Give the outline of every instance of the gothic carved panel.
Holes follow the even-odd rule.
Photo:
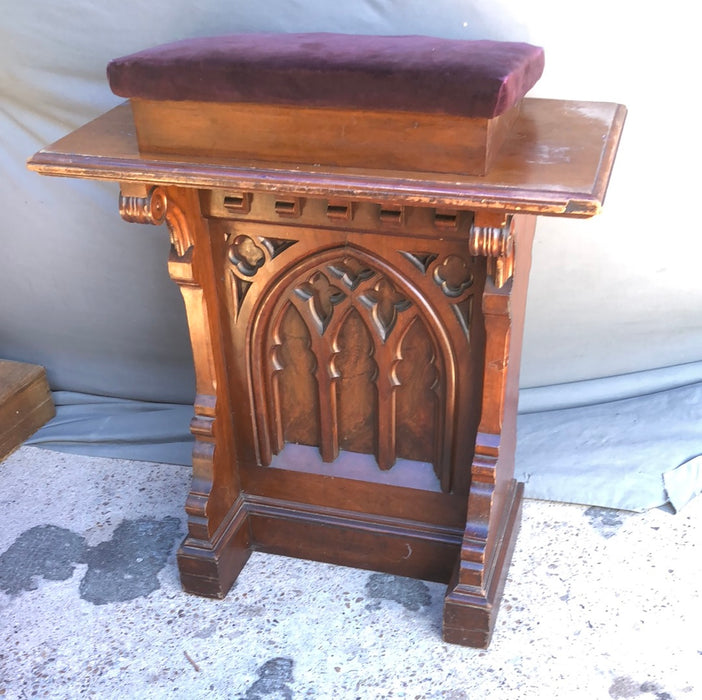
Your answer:
[[[324,333],[332,321],[336,306],[345,307],[345,301],[359,309],[365,308],[367,317],[380,338],[385,341],[397,322],[398,314],[410,308],[411,302],[388,278],[353,257],[347,256],[322,266],[323,270],[317,270],[295,288],[296,295],[307,303],[310,315],[320,334]],[[336,277],[343,285],[344,289],[332,283],[329,277]]]
[[[374,276],[375,272],[359,261],[351,257],[345,257],[340,260],[327,265],[327,269],[335,276],[341,280],[350,290],[355,290],[361,282],[368,280]]]
[[[438,253],[424,252],[411,252],[401,251],[401,254],[423,273],[426,273],[432,262],[438,257]]]
[[[467,340],[470,340],[470,329],[473,307],[473,296],[469,296],[458,302],[451,304],[451,308]]]
[[[253,364],[262,374],[253,377],[253,387],[271,387],[271,393],[257,400],[273,407],[269,412],[259,411],[257,433],[271,444],[262,444],[261,455],[278,453],[287,442],[318,446],[322,460],[332,464],[341,450],[374,455],[379,469],[391,469],[398,458],[432,463],[443,490],[451,490],[451,461],[443,455],[443,445],[449,444],[454,430],[452,406],[456,380],[455,353],[446,343],[448,333],[438,325],[440,316],[418,303],[416,284],[419,279],[446,309],[466,301],[472,280],[470,268],[461,258],[427,254],[427,271],[416,271],[414,281],[367,253],[346,246],[341,255],[322,254],[316,262],[304,259],[276,282],[274,298],[261,304],[257,313],[270,320],[255,325],[257,335],[252,340]],[[453,322],[450,311],[441,323]],[[271,416],[272,425],[265,425],[266,416]]]

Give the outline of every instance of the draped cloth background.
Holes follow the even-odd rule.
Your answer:
[[[111,58],[180,38],[249,31],[326,31],[374,34],[425,34],[448,37],[527,41],[546,48],[546,69],[532,96],[620,102],[628,105],[629,115],[603,214],[589,221],[539,220],[530,285],[522,372],[517,470],[530,496],[639,510],[671,501],[679,508],[702,488],[698,455],[702,454],[702,284],[699,271],[702,239],[694,212],[699,180],[700,147],[690,89],[697,36],[689,5],[673,0],[661,12],[633,14],[604,0],[593,0],[573,22],[551,0],[435,0],[354,0],[341,4],[321,0],[197,1],[96,3],[88,0],[3,2],[0,30],[0,174],[0,357],[46,365],[58,408],[57,418],[33,438],[34,443],[72,451],[187,464],[190,448],[188,426],[194,390],[192,363],[182,300],[167,275],[168,236],[164,230],[127,224],[117,214],[117,184],[44,178],[25,170],[25,160],[35,151],[118,103],[105,81],[105,66]]]

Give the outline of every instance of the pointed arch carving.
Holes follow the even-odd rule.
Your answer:
[[[293,304],[288,304],[280,315],[273,331],[274,344],[272,354],[274,394],[277,398],[273,403],[277,413],[275,423],[278,427],[275,436],[276,451],[280,451],[286,442],[308,445],[319,445],[319,423],[308,418],[319,414],[319,393],[315,376],[316,358],[311,349],[311,339],[309,331],[300,313]]]
[[[376,382],[379,373],[375,357],[375,346],[372,334],[356,308],[350,306],[338,328],[333,348],[334,352],[330,370],[336,379],[339,444],[340,449],[369,454],[375,454],[377,448],[378,416],[378,402]]]
[[[379,469],[391,469],[398,458],[432,463],[443,491],[451,491],[451,456],[444,454],[442,446],[451,444],[455,430],[456,355],[443,322],[411,278],[394,266],[363,249],[348,245],[307,257],[280,275],[269,289],[261,295],[250,324],[249,359],[253,387],[264,387],[267,395],[251,398],[269,410],[256,410],[255,417],[261,463],[266,466],[287,442],[317,445],[324,462],[332,463],[342,450],[375,455]],[[428,277],[426,284],[436,284]]]
[[[420,317],[415,317],[405,332],[399,344],[399,358],[395,370],[397,389],[396,403],[397,407],[396,429],[397,435],[397,453],[400,457],[432,463],[444,491],[449,489],[447,470],[441,469],[442,459],[442,444],[432,437],[438,434],[442,416],[441,398],[442,394],[441,378],[437,366],[436,352],[424,323]]]

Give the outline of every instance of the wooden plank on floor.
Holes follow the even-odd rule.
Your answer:
[[[0,461],[20,445],[31,435],[55,415],[55,410],[44,368],[40,366],[0,359]]]

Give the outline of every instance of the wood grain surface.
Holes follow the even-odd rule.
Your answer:
[[[367,201],[387,201],[443,207],[484,208],[549,215],[585,217],[597,214],[601,209],[626,113],[624,106],[611,103],[524,99],[520,114],[488,175],[483,177],[376,169],[293,166],[283,163],[229,160],[212,158],[206,155],[176,158],[172,156],[146,157],[139,153],[130,104],[124,103],[36,154],[29,161],[27,167],[47,175],[211,188],[226,188],[244,191],[254,190],[313,196],[344,197]]]

